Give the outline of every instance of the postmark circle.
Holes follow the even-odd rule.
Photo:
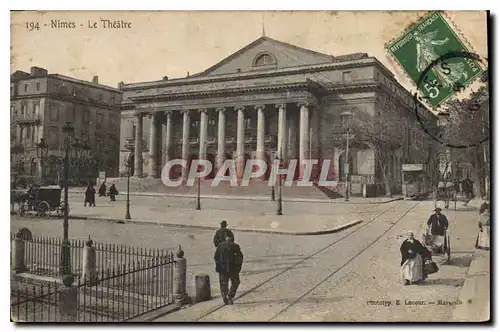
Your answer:
[[[460,51],[452,51],[454,52],[449,52],[441,56],[430,63],[422,72],[419,77],[417,81],[417,91],[414,95],[414,110],[416,118],[422,127],[424,131],[436,141],[448,147],[452,148],[461,149],[465,149],[479,145],[489,140],[489,132],[483,137],[476,142],[473,142],[469,144],[454,144],[450,142],[446,142],[441,136],[442,135],[437,136],[428,128],[419,113],[418,108],[421,99],[419,99],[418,95],[418,91],[422,84],[425,80],[428,74],[434,67],[448,59],[460,58],[471,59],[482,62],[481,58],[477,54],[468,52]],[[463,89],[466,87],[454,85],[453,88],[456,92],[455,88],[459,89]]]

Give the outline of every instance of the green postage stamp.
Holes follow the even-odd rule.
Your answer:
[[[443,56],[458,52],[471,52],[445,19],[441,12],[431,12],[411,27],[400,36],[388,43],[386,47],[389,52],[403,68],[415,83],[419,85],[417,88],[432,107],[437,107],[448,98],[475,80],[483,72],[478,61],[470,57],[460,56],[454,56],[437,62],[431,66],[432,63]],[[421,78],[422,73],[428,69],[425,77]]]

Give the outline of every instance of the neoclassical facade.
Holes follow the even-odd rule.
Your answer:
[[[349,148],[349,161],[345,159],[346,135],[341,116],[347,111],[354,116],[360,111],[375,116],[389,103],[394,104],[402,119],[401,136],[407,146],[394,156],[393,168],[395,177],[400,180],[401,164],[413,159],[426,158],[428,151],[425,135],[418,129],[412,116],[414,104],[411,94],[396,82],[392,73],[375,58],[363,53],[335,56],[320,53],[295,46],[266,37],[262,37],[201,73],[177,79],[164,78],[158,81],[126,84],[122,85],[123,96],[121,124],[120,174],[125,174],[127,157],[134,163],[133,176],[159,178],[166,162],[173,159],[189,160],[206,158],[214,163],[213,175],[227,158],[236,160],[238,176],[242,174],[247,159],[271,160],[278,156],[286,162],[297,158],[300,165],[307,159],[332,159],[327,178],[342,180],[345,176],[344,165],[348,162],[354,192],[359,191],[362,183],[376,183],[379,177],[374,149],[352,137]],[[175,168],[171,176],[182,176],[187,171]],[[303,167],[299,165],[295,177],[300,178]],[[313,177],[318,175],[319,169],[314,169]]]

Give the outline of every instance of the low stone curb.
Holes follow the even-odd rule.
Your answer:
[[[322,203],[345,204],[383,204],[401,200],[404,200],[404,197],[399,197],[390,199],[385,201],[375,202],[361,202],[343,201],[340,199],[327,199],[329,198],[321,199],[295,198],[282,198],[283,202],[301,202]],[[203,199],[216,199],[239,200],[262,201],[271,201],[270,197],[264,196],[255,196],[213,195],[201,195],[200,198]],[[131,192],[130,195],[133,196],[158,197],[167,197],[186,198],[190,198],[195,199],[197,196],[193,194],[173,194],[165,193]],[[79,194],[83,195],[85,193],[82,191],[74,191],[70,190],[69,193],[74,194]]]
[[[129,220],[114,218],[81,216],[73,215],[70,219],[77,220],[94,220],[108,222],[127,224],[140,224],[158,226],[186,228],[192,228],[208,230],[216,230],[219,228],[215,226],[191,225],[171,223],[165,223],[154,221],[133,220]],[[340,226],[333,229],[307,232],[302,232],[284,231],[263,229],[245,228],[232,227],[231,229],[235,231],[246,232],[261,233],[285,235],[294,235],[298,236],[313,235],[324,235],[339,232],[363,222],[364,221],[360,219]]]
[[[471,263],[466,273],[466,277],[458,298],[462,303],[457,305],[453,311],[453,321],[466,322],[472,323],[475,322],[491,322],[491,318],[490,314],[491,310],[491,299],[488,295],[490,294],[491,284],[487,286],[484,282],[484,278],[490,279],[489,273],[491,273],[489,266],[485,272],[484,265],[486,263],[484,260],[487,254],[491,260],[491,256],[487,253],[480,249],[475,249]],[[491,265],[491,261],[487,263]],[[485,294],[488,298],[484,298]]]

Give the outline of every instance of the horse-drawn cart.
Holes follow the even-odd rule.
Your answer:
[[[61,200],[61,188],[53,186],[54,187],[32,187],[26,192],[19,192],[11,193],[11,201],[14,206],[17,204],[18,208],[16,213],[21,216],[34,215],[44,218],[50,217],[51,213],[55,212],[57,216],[63,216],[66,205],[64,201]],[[69,203],[67,208],[69,209]]]

